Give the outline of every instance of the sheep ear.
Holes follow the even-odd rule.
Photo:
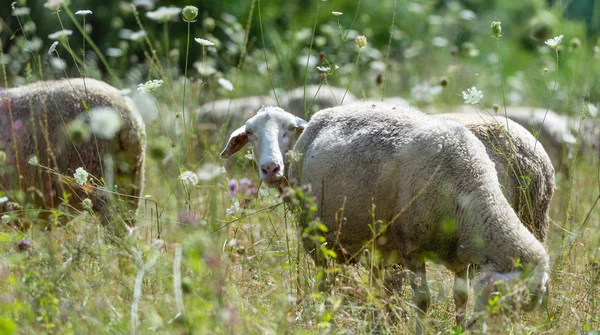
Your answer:
[[[296,118],[296,130],[297,134],[301,134],[304,130],[308,124],[309,123],[301,118],[297,117]]]
[[[227,158],[238,151],[245,146],[248,142],[248,134],[247,136],[245,125],[235,130],[233,133],[232,133],[226,146],[219,156],[222,158]]]

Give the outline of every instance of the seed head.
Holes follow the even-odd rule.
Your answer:
[[[91,210],[93,206],[93,205],[92,201],[88,198],[84,198],[86,199],[83,199],[81,204],[83,209],[87,210]]]
[[[182,14],[184,21],[189,22],[194,22],[198,14],[198,8],[194,6],[187,6],[183,8]]]
[[[356,37],[355,42],[356,46],[362,49],[363,48],[367,45],[367,39],[364,35],[360,35]]]
[[[498,37],[502,36],[501,31],[502,33],[501,22],[493,21],[491,24],[491,30],[492,36],[498,38]]]
[[[213,30],[215,28],[216,24],[214,19],[210,17],[206,17],[203,21],[202,23],[205,30],[209,32]]]
[[[442,77],[440,81],[440,86],[445,87],[448,85],[448,79],[446,77]]]
[[[499,110],[499,106],[498,104],[494,104],[493,107],[494,112],[497,114]]]
[[[572,49],[574,50],[578,49],[581,45],[581,40],[579,38],[575,37],[571,39],[570,44]]]
[[[72,142],[76,144],[80,144],[86,142],[90,139],[91,135],[89,128],[85,122],[76,119],[69,124],[68,129],[68,134],[69,138]]]

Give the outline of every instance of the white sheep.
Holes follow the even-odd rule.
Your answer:
[[[196,112],[196,119],[200,122],[208,122],[215,123],[219,128],[229,117],[229,125],[234,124],[238,125],[251,113],[257,112],[261,107],[266,106],[277,105],[277,100],[270,96],[251,96],[235,99],[225,99],[208,102],[200,106]]]
[[[568,173],[568,165],[562,158],[569,153],[569,147],[577,141],[578,136],[581,140],[583,148],[592,147],[597,149],[600,143],[600,129],[596,120],[590,119],[582,120],[558,114],[553,111],[542,108],[523,106],[509,106],[506,110],[507,117],[514,121],[533,134],[539,134],[538,140],[542,144],[551,160],[557,172],[561,172]],[[462,105],[449,108],[439,109],[431,106],[422,108],[423,112],[428,114],[449,113],[483,114],[487,115],[488,113],[478,108],[471,105]],[[498,113],[499,117],[504,116],[504,110],[502,107]]]
[[[517,258],[524,264],[534,267],[528,286],[534,297],[523,307],[531,310],[538,305],[546,289],[548,265],[548,256],[543,246],[521,223],[502,193],[496,172],[481,143],[463,126],[452,122],[430,118],[419,112],[392,107],[384,104],[356,103],[320,111],[306,124],[279,110],[261,112],[247,122],[246,126],[233,133],[222,155],[227,157],[249,142],[247,130],[250,126],[253,145],[262,145],[255,158],[260,166],[282,166],[283,156],[291,141],[281,141],[281,133],[304,131],[294,149],[302,155],[300,162],[293,165],[289,173],[290,178],[299,178],[303,184],[310,183],[319,208],[318,215],[330,229],[326,236],[330,247],[336,250],[339,260],[352,261],[375,238],[369,226],[377,220],[390,225],[377,237],[379,251],[388,262],[401,263],[413,272],[411,279],[416,304],[421,313],[426,313],[430,299],[425,274],[425,255],[435,255],[434,260],[441,262],[462,278],[464,284],[468,282],[467,269],[469,264],[481,264],[482,279],[499,277],[493,273],[511,273]],[[263,172],[259,174],[269,187],[277,187],[283,176]],[[306,240],[304,247],[316,256],[313,242]],[[454,289],[463,291],[465,286],[459,284]],[[375,208],[374,217],[370,211]]]
[[[112,205],[108,204],[107,197],[113,190],[124,196],[121,198],[132,215],[125,220],[130,220],[137,209],[143,185],[145,149],[145,127],[140,115],[129,98],[122,96],[117,89],[105,83],[92,79],[68,79],[55,81],[46,81],[0,91],[0,148],[7,156],[4,172],[0,177],[1,191],[13,192],[20,189],[30,193],[37,203],[44,208],[57,207],[63,202],[64,197],[69,195],[68,206],[80,210],[87,206],[81,202],[85,198],[91,198],[93,209],[100,213],[103,222],[107,223],[112,220]],[[103,189],[86,189],[73,182],[72,176],[80,166],[98,180],[104,179]],[[27,164],[32,156],[36,156],[40,165]],[[98,109],[100,107],[112,109],[108,112]],[[60,175],[70,177],[70,182]],[[106,133],[112,128],[115,133]],[[70,137],[68,129],[72,125]]]
[[[530,132],[512,120],[497,116],[453,113],[449,114],[439,114],[434,117],[455,121],[467,127],[484,145],[487,153],[494,164],[503,193],[523,223],[541,243],[545,241],[549,230],[549,218],[548,214],[551,200],[555,189],[555,174],[552,162],[543,147]]]
[[[356,101],[357,99],[352,93],[343,88],[339,88],[327,85],[308,85],[306,88],[306,107],[305,104],[305,92],[304,87],[299,87],[290,91],[282,97],[282,108],[287,111],[299,117],[305,117],[305,106],[309,114],[311,114],[322,109],[337,106],[342,104],[342,98],[344,104],[350,103]]]

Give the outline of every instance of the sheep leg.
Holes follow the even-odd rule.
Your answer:
[[[430,292],[427,284],[426,275],[426,271],[424,259],[420,258],[407,264],[407,268],[411,271],[409,276],[412,289],[413,289],[413,301],[417,308],[416,334],[420,334],[425,333],[425,327],[422,319],[425,317],[430,304]]]
[[[453,291],[453,295],[455,304],[456,322],[459,327],[464,328],[464,325],[468,299],[469,279],[468,272],[469,274],[468,267],[463,270],[455,274],[455,277]]]

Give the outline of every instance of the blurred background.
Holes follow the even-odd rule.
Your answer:
[[[548,90],[538,88],[558,79],[559,88],[553,100],[554,108],[566,113],[573,113],[575,98],[597,99],[598,78],[586,75],[597,62],[600,25],[600,3],[590,0],[564,1],[440,1],[371,0],[357,1],[212,1],[192,3],[200,8],[198,18],[190,26],[191,38],[200,37],[216,43],[203,58],[203,48],[196,43],[189,50],[189,77],[205,81],[221,77],[231,78],[238,71],[251,79],[236,81],[233,96],[261,95],[285,91],[303,85],[309,52],[308,83],[318,83],[323,77],[315,66],[336,64],[340,68],[327,77],[328,84],[344,87],[350,83],[357,55],[354,39],[358,34],[367,36],[368,43],[359,60],[356,77],[349,90],[358,96],[372,98],[381,95],[381,83],[384,76],[387,84],[385,96],[402,96],[416,105],[435,103],[459,103],[461,98],[455,94],[467,87],[476,86],[484,92],[490,103],[499,103],[500,73],[505,77],[508,104],[542,106],[548,99]],[[94,13],[86,16],[85,29],[122,82],[116,86],[137,84],[157,75],[151,73],[148,57],[152,52],[144,37],[136,32],[145,31],[159,60],[171,66],[171,75],[180,76],[185,65],[187,25],[178,14],[164,22],[148,18],[146,14],[162,6],[182,7],[193,2],[144,0],[126,1],[72,1],[71,12],[86,9]],[[28,68],[32,57],[40,56],[48,79],[67,75],[78,76],[73,60],[63,50],[61,60],[46,53],[52,41],[47,36],[63,28],[75,31],[69,39],[71,48],[81,54],[83,43],[82,35],[64,10],[59,13],[61,20],[42,1],[22,0],[15,6],[29,8],[27,14],[13,11],[9,0],[4,2],[0,22],[0,33],[9,86],[20,85],[40,75]],[[87,76],[114,82],[89,44],[86,49]],[[543,41],[558,35],[565,35],[560,51],[558,78],[554,73],[557,66],[555,54]],[[502,36],[498,47],[490,31],[491,21],[502,21]],[[585,90],[561,82],[567,78],[571,80],[585,75]],[[439,91],[431,88],[445,80],[455,89]],[[244,50],[245,30],[248,29],[247,43]],[[73,16],[83,25],[83,16]],[[545,77],[544,69],[553,74]],[[199,103],[208,99],[198,96]],[[344,13],[336,17],[332,12]]]

